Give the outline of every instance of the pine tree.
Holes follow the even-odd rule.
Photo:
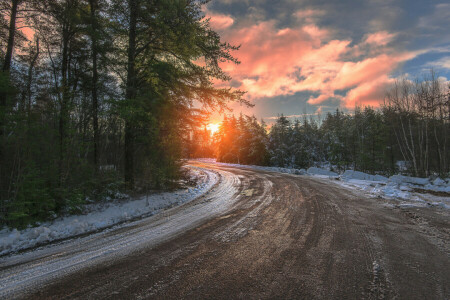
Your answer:
[[[272,127],[269,134],[269,149],[271,156],[271,163],[276,166],[285,167],[292,166],[292,157],[290,149],[290,141],[292,133],[290,121],[282,114],[276,121],[276,122]]]

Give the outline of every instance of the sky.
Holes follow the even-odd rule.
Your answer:
[[[444,80],[450,79],[450,3],[444,1],[382,0],[353,1],[345,0],[334,1],[312,0],[213,0],[203,8],[206,16],[210,18],[210,26],[219,33],[224,41],[241,46],[240,50],[233,53],[242,63],[238,65],[225,63],[220,66],[234,79],[226,85],[248,91],[245,97],[254,104],[254,108],[246,108],[236,104],[230,105],[235,114],[241,112],[261,118],[270,123],[280,114],[294,118],[300,118],[304,115],[326,114],[339,108],[351,112],[356,105],[377,107],[382,103],[385,92],[397,77],[406,76],[410,78],[423,77],[432,69]],[[218,114],[213,119],[222,120]]]

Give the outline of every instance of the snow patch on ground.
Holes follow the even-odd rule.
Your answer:
[[[331,176],[338,176],[338,174],[334,172],[319,168],[315,167],[310,167],[309,169],[308,167],[307,174],[310,175],[314,175]]]
[[[341,176],[341,179],[346,181],[354,179],[357,180],[377,181],[380,182],[387,182],[389,178],[379,175],[372,175],[357,171],[350,170],[346,170]]]
[[[347,170],[344,174],[340,176],[341,181],[336,181],[335,183],[343,186],[363,191],[373,197],[378,197],[399,202],[396,206],[403,208],[418,207],[438,207],[448,209],[450,208],[450,197],[433,195],[433,192],[440,192],[449,193],[450,191],[448,184],[445,180],[438,178],[432,182],[427,178],[421,178],[398,175],[394,175],[388,178],[380,175],[372,175],[361,172]],[[415,190],[421,190],[420,194]]]
[[[214,186],[218,181],[219,175],[212,171],[190,166],[189,173],[191,180],[197,182],[196,186],[191,187],[171,192],[160,193],[142,197],[138,199],[125,202],[116,201],[100,204],[87,205],[84,210],[90,212],[83,215],[74,215],[60,218],[53,221],[44,223],[37,227],[20,230],[15,229],[11,230],[7,228],[0,230],[0,255],[2,255],[54,241],[92,232],[141,217],[153,215],[161,211],[190,201],[204,194]]]

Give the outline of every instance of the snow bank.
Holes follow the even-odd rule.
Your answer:
[[[417,187],[424,190],[444,192],[450,192],[450,187],[447,186],[447,182],[438,178],[431,184],[429,179],[425,178],[420,178],[397,175],[391,176],[389,179],[383,176],[366,174],[362,172],[352,171],[347,171],[340,177],[342,181],[336,183],[354,189],[363,191],[373,197],[379,197],[400,202],[397,206],[402,208],[419,207],[437,207],[446,209],[450,208],[450,197],[440,196],[436,196],[429,194],[418,193],[413,190]]]
[[[389,178],[389,182],[394,183],[399,185],[408,186],[414,188],[419,188],[425,190],[437,192],[443,192],[450,193],[450,181],[446,181],[440,178],[436,178],[436,179],[432,181],[428,178],[411,177],[399,175],[394,175]]]
[[[334,172],[319,168],[315,167],[311,167],[307,169],[307,174],[312,175],[316,175],[333,176],[338,176],[338,174]]]
[[[95,209],[87,207],[91,212],[85,215],[75,215],[61,218],[51,222],[46,222],[35,228],[28,228],[20,231],[16,229],[11,230],[7,229],[0,230],[0,255],[36,246],[37,245],[82,234],[96,231],[136,218],[155,214],[162,210],[191,201],[205,193],[218,181],[219,175],[211,171],[194,167],[190,167],[190,176],[196,178],[197,186],[176,191],[156,194],[143,197],[139,199],[126,202],[118,202],[106,203],[102,205],[97,204],[93,205]]]
[[[422,178],[405,176],[401,175],[394,175],[388,178],[380,175],[372,175],[357,171],[347,170],[339,177],[343,181],[351,181],[354,183],[359,180],[360,181],[381,182],[387,184],[389,192],[386,193],[389,195],[394,195],[395,193],[390,191],[393,191],[394,187],[398,188],[402,186],[406,189],[411,188],[420,188],[425,190],[441,192],[450,192],[450,186],[449,182],[439,178],[437,178],[433,181],[427,178]],[[366,183],[360,183],[364,185]]]
[[[357,171],[350,170],[346,170],[340,177],[342,180],[347,181],[356,179],[357,180],[377,181],[378,182],[387,182],[389,178],[379,175],[372,175]]]
[[[449,182],[447,182],[440,178],[436,178],[432,183],[434,184],[432,185],[441,186],[449,186],[450,184],[450,179]]]
[[[391,182],[392,182],[400,184],[404,184],[404,183],[416,185],[426,185],[430,183],[428,178],[408,177],[409,176],[398,175],[394,175],[389,178],[390,183]]]
[[[269,171],[273,171],[283,173],[299,175],[304,175],[307,173],[305,169],[295,169],[289,168],[271,167],[261,167],[261,169]]]

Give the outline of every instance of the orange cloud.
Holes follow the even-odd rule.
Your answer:
[[[326,34],[326,30],[315,31],[313,35],[309,29],[304,27],[298,29],[286,28],[280,30],[276,28],[274,21],[268,21],[234,31],[225,38],[235,44],[241,44],[241,50],[235,53],[235,54],[242,63],[240,65],[224,64],[223,66],[224,70],[230,73],[234,79],[241,81],[243,89],[247,90],[250,97],[267,97],[294,93],[296,89],[296,85],[299,81],[298,77],[303,75],[298,72],[302,63],[302,59],[321,45],[321,41],[320,36]]]
[[[397,35],[393,33],[389,33],[385,31],[382,31],[370,34],[369,34],[366,36],[365,43],[370,44],[382,45],[382,46],[386,45],[393,40],[396,36]]]
[[[206,18],[209,18],[209,23],[212,29],[216,31],[221,31],[228,28],[234,24],[234,20],[231,16],[227,15],[214,13],[210,11],[205,7],[207,6],[203,6],[202,9],[205,14]]]
[[[323,92],[322,90],[322,92],[319,96],[315,97],[310,97],[307,102],[312,105],[316,105],[320,104],[325,101],[330,99],[331,98],[342,100],[344,99],[343,96],[334,94],[335,93],[331,91],[327,91]]]
[[[350,109],[355,108],[355,106],[368,106],[379,107],[380,103],[384,98],[384,93],[388,87],[395,80],[384,75],[376,79],[376,80],[364,82],[348,92],[343,102],[344,106]]]
[[[223,15],[211,15],[209,16],[210,20],[210,24],[212,29],[217,30],[221,30],[225,29],[229,27],[234,24],[234,19],[229,16]]]
[[[332,83],[332,87],[337,90],[344,89],[372,80],[389,73],[398,66],[398,57],[383,54],[376,57],[370,58],[357,62],[344,62]]]
[[[240,66],[225,62],[221,65],[224,71],[228,72],[235,81],[240,83],[239,88],[247,91],[247,97],[251,100],[266,97],[289,95],[303,91],[316,93],[320,95],[308,99],[309,104],[318,105],[330,99],[341,101],[341,106],[352,107],[356,104],[377,106],[383,99],[385,85],[390,81],[389,76],[401,63],[412,58],[418,54],[404,52],[400,52],[389,46],[397,34],[384,31],[376,32],[364,36],[360,42],[355,44],[350,39],[332,39],[332,30],[318,27],[314,23],[315,18],[322,16],[323,12],[314,10],[302,10],[294,13],[295,17],[304,21],[303,24],[294,27],[278,28],[275,20],[264,21],[250,26],[234,26],[226,30],[222,34],[225,40],[233,44],[241,45],[241,49],[234,54],[241,62]],[[219,18],[216,26],[223,28],[231,26],[233,21],[226,21],[226,15],[223,19]],[[341,91],[348,91],[343,97]]]

